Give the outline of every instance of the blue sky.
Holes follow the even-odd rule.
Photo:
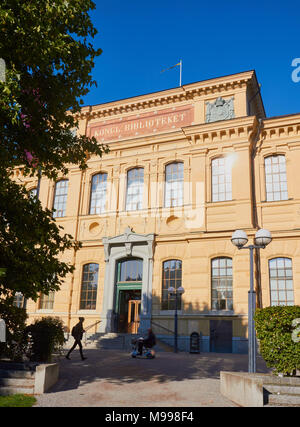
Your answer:
[[[162,70],[176,64],[181,58],[183,62],[182,84],[186,84],[198,81],[254,69],[262,86],[262,95],[267,117],[289,114],[300,112],[300,81],[296,84],[292,79],[292,72],[296,69],[291,65],[294,58],[300,58],[300,4],[297,0],[273,1],[266,0],[245,2],[241,0],[215,1],[187,0],[94,0],[96,8],[91,14],[92,20],[98,32],[92,43],[97,47],[102,47],[103,53],[97,59],[92,77],[99,83],[97,88],[93,87],[90,93],[84,97],[84,105],[98,104],[175,87],[179,85],[179,66],[162,74]]]

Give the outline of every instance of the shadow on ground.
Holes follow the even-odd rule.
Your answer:
[[[85,356],[87,356],[87,360],[81,361],[78,351],[74,351],[70,361],[61,356],[59,361],[60,365],[60,373],[58,383],[48,392],[51,393],[76,389],[80,386],[99,381],[104,381],[108,385],[124,385],[133,383],[138,384],[144,382],[149,382],[164,383],[189,380],[210,379],[220,379],[220,371],[232,371],[239,372],[248,370],[248,355],[230,354],[204,353],[200,354],[178,353],[177,354],[167,352],[157,353],[156,359],[133,359],[128,352],[107,350],[90,349],[85,351]],[[258,356],[257,365],[257,371],[262,373],[269,372],[263,360]]]

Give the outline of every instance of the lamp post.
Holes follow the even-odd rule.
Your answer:
[[[256,305],[256,293],[254,289],[254,271],[253,253],[254,249],[263,249],[270,243],[272,239],[271,234],[268,230],[260,229],[256,233],[253,245],[245,246],[248,241],[247,234],[242,230],[236,230],[233,234],[231,240],[234,245],[239,249],[249,249],[250,253],[250,289],[248,293],[248,373],[256,373],[256,340],[254,320],[254,316]]]
[[[177,314],[178,304],[178,296],[181,296],[185,291],[183,287],[179,287],[176,289],[173,287],[169,287],[168,290],[168,295],[169,293],[170,297],[175,296],[175,307],[174,326],[174,352],[177,353],[178,349],[177,339],[178,337],[178,318]]]

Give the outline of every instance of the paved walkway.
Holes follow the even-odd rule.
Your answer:
[[[205,353],[199,354],[160,352],[154,360],[131,358],[128,352],[120,351],[90,349],[84,351],[87,360],[81,362],[78,350],[73,350],[71,362],[61,357],[60,364],[60,378],[54,387],[47,393],[38,397],[36,406],[43,407],[56,407],[60,406],[77,407],[93,406],[104,407],[192,407],[227,407],[236,405],[222,396],[219,391],[220,387],[219,372],[223,370],[232,371],[247,371],[248,355]],[[262,360],[258,360],[258,372],[268,372]]]

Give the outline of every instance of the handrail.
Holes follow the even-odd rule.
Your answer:
[[[84,344],[86,347],[87,341],[87,331],[98,324],[101,323],[101,320],[99,320],[94,323],[86,327],[84,331]]]
[[[174,330],[171,330],[155,322],[154,323],[151,319],[151,325],[153,325],[165,330],[168,332],[172,333],[173,334],[174,334]]]

